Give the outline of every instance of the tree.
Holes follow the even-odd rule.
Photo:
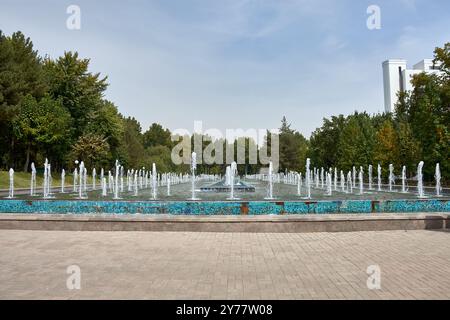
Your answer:
[[[18,107],[24,97],[30,95],[38,99],[44,95],[46,90],[46,86],[43,77],[41,61],[37,52],[33,48],[33,44],[30,38],[26,38],[21,32],[15,32],[9,37],[4,36],[0,30],[0,153],[4,155],[0,162],[9,166],[15,166],[16,159],[17,143],[13,130],[12,122],[17,112]]]
[[[144,141],[144,147],[147,148],[160,145],[165,146],[171,148],[172,146],[171,138],[171,134],[169,130],[168,129],[164,129],[160,124],[154,123],[153,123],[148,130],[144,133],[143,137]]]
[[[373,161],[373,150],[375,142],[375,131],[370,116],[365,113],[358,113],[356,112],[347,118],[346,123],[342,131],[338,144],[338,156],[339,154],[338,166],[344,170],[350,170],[354,166],[365,166]]]
[[[308,146],[307,141],[302,134],[292,129],[291,128],[291,124],[288,123],[286,117],[283,117],[279,131],[279,155],[280,169],[283,173],[287,170],[291,170],[300,171],[303,167],[306,160],[306,155]]]
[[[408,172],[415,172],[417,165],[420,161],[422,157],[421,148],[420,142],[414,137],[413,132],[409,123],[405,121],[401,121],[397,123],[397,128],[396,128],[398,148],[399,164],[406,165]]]
[[[68,110],[72,117],[74,122],[73,129],[73,137],[75,140],[84,133],[89,120],[89,116],[99,108],[101,108],[103,94],[107,87],[106,77],[101,78],[99,73],[93,74],[88,71],[90,59],[80,59],[77,52],[65,52],[63,56],[54,61],[46,58],[44,68],[47,82],[49,85],[49,94],[55,99],[61,99],[63,106]]]
[[[374,154],[374,160],[376,163],[380,163],[382,167],[386,167],[390,164],[400,164],[399,152],[398,147],[398,140],[396,132],[391,120],[386,120],[376,134],[376,140]]]
[[[70,155],[70,164],[74,160],[84,161],[86,168],[94,168],[100,165],[105,164],[105,160],[109,153],[109,145],[106,139],[99,135],[90,133],[80,137],[77,142],[73,146]]]
[[[56,144],[68,146],[68,134],[70,123],[70,116],[66,110],[62,107],[60,101],[55,101],[47,96],[43,98],[38,102],[33,96],[27,95],[22,101],[18,109],[19,111],[13,122],[15,136],[19,142],[23,143],[26,147],[26,158],[23,171],[27,171],[29,165],[31,152],[35,153],[38,147],[46,149]]]
[[[311,135],[308,154],[315,166],[327,168],[337,165],[340,153],[338,147],[341,134],[346,123],[346,118],[342,115],[337,116],[332,116],[330,120],[325,118],[324,117],[322,127],[315,130]]]
[[[121,146],[124,150],[125,157],[124,161],[124,165],[128,167],[137,168],[143,165],[144,152],[143,139],[141,131],[141,126],[139,122],[133,117],[129,117],[122,120],[123,124],[123,136],[121,140]]]
[[[110,151],[110,154],[107,159],[112,163],[117,159],[121,161],[123,160],[124,155],[120,153],[120,146],[122,139],[124,130],[122,118],[118,111],[117,107],[113,103],[106,100],[102,100],[96,109],[90,111],[86,118],[86,123],[84,131],[84,134],[93,134],[104,137],[108,143]]]

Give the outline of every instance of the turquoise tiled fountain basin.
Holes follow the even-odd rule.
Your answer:
[[[450,199],[385,200],[381,201],[369,200],[343,200],[321,201],[201,201],[124,201],[40,200],[0,199],[0,213],[31,213],[54,214],[161,214],[188,215],[239,215],[243,214],[254,215],[277,214],[328,214],[351,213],[404,213],[427,212],[450,212]]]

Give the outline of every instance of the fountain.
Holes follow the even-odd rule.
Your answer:
[[[157,175],[156,166],[154,162],[152,165],[152,199],[155,200],[157,199]]]
[[[345,176],[342,170],[340,172],[340,178],[341,192],[344,193],[345,191]]]
[[[360,168],[358,175],[359,183],[359,190],[360,188],[359,194],[362,195],[364,194],[363,189],[363,168],[361,165]]]
[[[352,171],[352,181],[353,185],[351,186],[354,188],[356,188],[356,168],[357,167],[353,166]]]
[[[347,193],[353,193],[353,188],[352,177],[352,173],[350,170],[347,175]]]
[[[423,176],[422,171],[424,163],[423,161],[420,161],[418,165],[417,172],[417,183],[418,197],[421,198],[425,198],[424,191],[423,180]]]
[[[188,200],[193,200],[191,201],[197,200],[201,200],[198,198],[196,198],[195,193],[195,172],[197,168],[197,156],[195,152],[192,152],[191,159],[191,187],[192,197]]]
[[[324,189],[324,182],[325,184],[324,177],[324,169],[322,166],[320,173],[321,188]]]
[[[235,177],[237,173],[237,163],[233,161],[231,164],[229,172],[230,174],[230,197],[226,199],[229,200],[236,200],[239,199],[234,196]],[[269,170],[270,172],[270,169]]]
[[[407,193],[406,182],[406,166],[403,166],[402,169],[402,178],[401,176],[402,182],[402,191],[400,192],[404,193]]]
[[[119,174],[120,166],[118,160],[116,160],[115,165],[115,170],[114,187],[114,195],[113,199],[120,199],[119,194]]]
[[[79,167],[79,199],[87,199],[87,195],[84,191],[85,177],[85,173],[86,169],[83,161],[81,161]]]
[[[298,173],[297,176],[297,195],[300,196],[301,196],[302,179],[302,174],[300,173]]]
[[[92,190],[96,190],[96,170],[97,169],[93,168],[92,173]]]
[[[372,165],[369,165],[368,170],[368,188],[369,190],[373,190],[372,183],[372,173],[373,169]]]
[[[381,187],[382,183],[381,178],[381,166],[382,165],[378,164],[377,171],[377,179],[378,187],[378,191],[381,191]]]
[[[43,193],[43,197],[45,198],[49,198],[50,196],[50,163],[49,165],[48,160],[46,157],[44,165],[44,178]]]
[[[84,192],[86,195],[87,198],[87,170],[85,166],[85,169],[83,171],[83,188]]]
[[[9,174],[9,193],[7,198],[11,199],[14,198],[14,170],[11,168],[10,167]]]
[[[101,168],[100,175],[100,183],[103,190],[103,186],[102,182],[103,183],[104,174],[104,170],[105,169]]]
[[[65,171],[66,170],[62,169],[61,174],[61,189],[60,193],[65,193],[64,189],[65,185]]]
[[[109,193],[114,193],[114,185],[111,171],[109,169],[108,174],[108,185]]]
[[[273,175],[274,177],[273,170],[273,165],[272,161],[269,162],[268,177],[268,190],[267,188],[268,193],[266,197],[263,199],[269,200],[273,200]]]
[[[441,194],[442,190],[441,183],[441,177],[440,166],[438,162],[436,165],[435,171],[436,189],[436,195],[437,197],[441,197],[442,196]]]
[[[329,172],[327,173],[326,174],[326,180],[327,192],[327,196],[331,196],[332,194],[332,176],[330,172]]]
[[[306,166],[305,179],[307,195],[306,196],[307,199],[311,199],[311,179],[310,162],[310,158],[307,158],[306,162]]]
[[[170,193],[170,189],[171,183],[170,174],[167,178],[167,196],[168,196],[172,195]]]
[[[392,192],[393,190],[392,188],[395,183],[394,169],[393,164],[389,164],[389,178],[388,176],[389,182],[388,180],[389,186],[389,191]]]
[[[123,179],[124,172],[124,168],[122,164],[120,167],[120,192],[123,193],[124,191],[124,177]]]
[[[76,193],[77,191],[77,185],[78,175],[77,168],[75,168],[73,174],[73,192]],[[78,163],[77,161],[76,163]]]
[[[101,179],[102,195],[103,197],[107,196],[107,182],[106,177],[104,177]]]
[[[36,170],[34,162],[32,162],[31,165],[31,177],[30,192],[30,196],[35,196],[36,184]]]
[[[134,172],[134,173],[133,190],[134,188],[134,196],[138,196],[138,172],[136,169]]]

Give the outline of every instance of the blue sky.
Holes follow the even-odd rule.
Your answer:
[[[57,57],[67,50],[77,50],[82,57],[91,57],[91,70],[108,76],[110,85],[105,96],[117,105],[121,114],[137,117],[145,130],[153,121],[171,129],[184,128],[193,131],[193,120],[202,120],[204,129],[213,128],[221,129],[277,128],[284,114],[295,128],[307,136],[322,123],[322,118],[337,114],[349,114],[356,110],[372,113],[383,111],[383,97],[381,63],[388,58],[405,58],[411,65],[424,58],[431,58],[434,48],[450,41],[450,1],[446,0],[296,0],[276,1],[226,0],[106,1],[80,1],[42,0],[38,1],[0,0],[0,29],[7,34],[20,30],[30,37],[41,54]],[[66,25],[66,7],[76,3],[81,9],[81,30],[67,30]],[[367,30],[367,7],[374,4],[381,8],[381,30]]]

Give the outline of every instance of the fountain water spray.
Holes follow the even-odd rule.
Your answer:
[[[116,199],[120,199],[119,194],[119,176],[120,166],[118,161],[116,158],[115,166],[115,170],[114,187],[114,195],[113,199],[118,200]]]
[[[329,172],[327,173],[326,174],[326,181],[327,191],[327,195],[330,196],[332,195],[332,176],[330,172]]]
[[[441,177],[440,166],[438,162],[436,165],[435,171],[436,191],[436,196],[438,197],[442,196],[441,194],[442,190],[441,183]]]
[[[191,159],[191,182],[192,196],[190,200],[201,200],[198,198],[196,198],[195,193],[195,172],[197,168],[197,156],[195,152],[192,152]]]
[[[153,200],[156,200],[157,196],[157,175],[156,166],[154,162],[152,165],[152,196]]]
[[[120,167],[120,192],[124,193],[124,168],[122,164]]]
[[[381,179],[381,166],[382,165],[378,164],[377,169],[377,177],[378,191],[381,191],[381,184],[382,186]]]
[[[101,180],[102,192],[102,196],[107,196],[107,182],[106,177],[103,177]]]
[[[75,168],[73,174],[73,192],[76,193],[77,191],[77,187],[78,173],[77,168]]]
[[[65,185],[65,171],[66,170],[62,169],[61,174],[61,189],[60,193],[65,193],[64,189]]]
[[[11,168],[10,167],[9,174],[9,193],[7,198],[11,198],[10,199],[14,198],[14,170]]]
[[[171,181],[170,174],[167,178],[167,196],[170,196],[171,195],[170,192]]]
[[[234,196],[234,193],[235,177],[237,173],[237,164],[234,160],[231,164],[230,169],[230,197],[226,200],[236,200],[239,199]]]
[[[394,169],[393,164],[389,164],[389,190],[390,192],[394,191],[392,189],[393,185],[395,182]]]
[[[49,189],[50,191],[50,166],[47,158],[45,159],[44,168],[44,179],[43,194],[44,198],[49,198],[50,194]]]
[[[359,194],[362,195],[363,195],[364,191],[363,193],[363,168],[364,167],[360,166],[359,175],[358,173],[359,183],[359,187],[360,191]]]
[[[302,180],[302,175],[303,174],[299,173],[297,175],[297,195],[300,196],[301,196]]]
[[[79,167],[79,199],[85,199],[87,198],[87,194],[85,197],[84,192],[84,186],[83,188],[85,181],[85,173],[86,169],[83,161],[81,161]]]
[[[354,188],[356,188],[356,168],[357,167],[353,166],[352,171],[352,181],[353,185],[351,186]]]
[[[352,174],[350,170],[347,175],[347,193],[353,193],[353,187],[352,178]]]
[[[372,165],[369,165],[368,170],[368,188],[369,190],[373,190],[372,183],[372,173],[373,169]]]
[[[272,161],[269,162],[268,179],[268,196],[264,199],[268,200],[270,200],[274,199],[273,196],[273,165]]]
[[[345,190],[345,176],[342,170],[340,172],[340,178],[341,192],[343,192],[344,194]]]
[[[321,188],[324,189],[324,182],[325,184],[324,178],[325,180],[324,175],[324,169],[322,166],[320,173]]]
[[[97,169],[93,168],[92,173],[92,190],[96,190],[96,170]]]
[[[35,195],[36,185],[36,169],[33,161],[31,164],[31,179],[30,192],[30,196],[34,196]]]
[[[305,179],[307,195],[306,194],[307,199],[311,199],[311,179],[310,162],[310,158],[307,158],[306,162],[306,166]]]
[[[108,174],[108,188],[109,193],[114,193],[114,185],[111,171],[109,169]]]
[[[231,178],[231,174],[230,173],[231,167],[229,166],[226,167],[225,178],[225,185],[229,186],[231,182],[230,183]]]
[[[138,196],[138,171],[136,170],[134,170],[133,188],[134,192],[134,196]]]
[[[402,193],[407,193],[406,184],[406,166],[403,166],[402,169],[402,178],[401,176],[402,182]]]
[[[83,188],[84,192],[86,195],[87,198],[87,169],[85,166],[84,170],[83,179]]]
[[[423,161],[420,161],[418,165],[417,172],[417,181],[418,197],[421,198],[425,198],[424,191],[423,180],[423,176],[422,171],[424,163]]]

